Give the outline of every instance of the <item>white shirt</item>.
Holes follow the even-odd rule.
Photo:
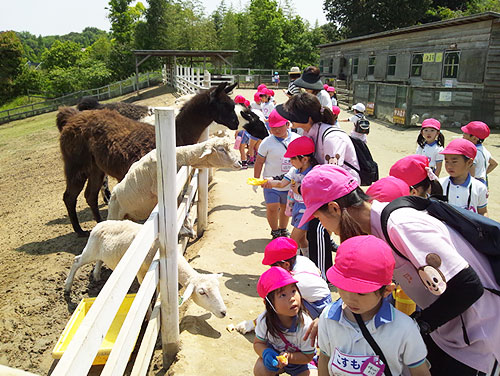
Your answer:
[[[346,376],[361,375],[360,368],[362,362],[369,356],[376,356],[374,351],[364,337],[357,324],[350,321],[345,317],[342,300],[340,299],[324,309],[320,316],[318,330],[318,344],[323,354],[329,356],[328,371],[331,376]],[[379,311],[372,319],[365,323],[368,330],[381,349],[388,363],[393,375],[402,375],[407,367],[416,367],[423,363],[427,354],[427,349],[416,324],[411,318],[397,310],[386,301],[384,301]]]
[[[283,335],[287,341],[298,348],[303,354],[310,354],[314,353],[315,349],[310,343],[310,340],[303,340],[303,338],[312,321],[312,320],[307,314],[303,314],[303,326],[297,323],[283,333]],[[284,352],[286,348],[285,342],[279,337],[271,336],[267,331],[267,327],[265,319],[266,311],[262,312],[256,320],[255,334],[258,339],[271,345],[278,352]]]
[[[313,168],[311,167],[303,172],[300,172],[300,170],[294,167],[293,167],[285,174],[284,179],[285,179],[290,182],[294,181],[296,183],[300,185],[305,175]],[[293,199],[297,202],[302,203],[304,202],[302,197],[300,194],[293,192]],[[291,189],[291,185],[287,188]]]
[[[443,189],[443,194],[448,196],[448,203],[452,204],[477,213],[477,209],[483,208],[487,206],[488,191],[486,185],[474,178],[469,174],[466,180],[463,184],[455,185],[451,177],[444,177],[439,179]]]
[[[259,104],[254,101],[252,101],[250,105],[251,109],[254,110],[259,110],[261,113],[261,104]]]
[[[258,154],[266,159],[264,164],[263,177],[265,178],[277,176],[285,174],[289,171],[292,166],[289,158],[285,158],[284,155],[287,149],[289,143],[300,136],[294,132],[288,131],[288,137],[282,141],[278,140],[274,135],[270,135],[263,139],[258,150]],[[288,191],[289,187],[283,188],[272,188],[279,191]]]
[[[332,106],[337,106],[338,104],[337,98],[336,100],[335,97],[330,97],[332,102]]]
[[[330,96],[325,90],[321,90],[317,95],[318,100],[319,100],[321,105],[324,107],[331,109],[332,107],[332,101]]]
[[[388,234],[395,247],[410,260],[403,258],[394,253],[396,263],[393,278],[419,307],[425,308],[432,304],[446,288],[446,282],[469,265],[473,267],[484,287],[500,290],[500,286],[496,282],[489,262],[484,255],[478,252],[453,229],[425,212],[410,208],[400,208],[390,215],[387,225]],[[457,317],[442,325],[431,333],[431,337],[440,348],[454,358],[473,368],[487,373],[491,370],[495,357],[500,360],[500,321],[497,316],[500,311],[500,300],[498,296],[485,290],[482,296],[461,315],[464,321],[471,345],[465,343],[463,335],[461,318]],[[370,214],[371,234],[385,241],[381,226],[380,217],[383,209],[387,204],[373,201]],[[429,289],[421,278],[426,276],[436,277],[436,282]],[[433,267],[438,261],[440,266]]]
[[[366,145],[367,141],[367,134],[365,134],[359,133],[354,130],[355,128],[352,129],[350,136],[359,139],[365,143]],[[348,120],[351,122],[355,125],[360,119],[361,118],[355,115]]]
[[[427,157],[429,161],[429,166],[435,171],[437,162],[443,162],[444,156],[440,153],[444,148],[438,145],[436,140],[433,143],[429,144],[426,143],[423,149],[419,144],[416,150],[416,154],[423,155]]]
[[[303,256],[297,255],[295,264],[291,272],[291,273],[298,282],[297,285],[304,300],[308,301],[309,303],[313,303],[326,297],[331,295],[327,282],[322,278],[319,270],[313,262],[308,258]]]
[[[486,180],[486,172],[491,156],[490,152],[481,144],[476,144],[477,152],[476,156],[474,160],[475,172],[475,177],[481,179]]]
[[[261,104],[261,110],[265,117],[267,119],[272,111],[275,107],[274,102],[271,98],[269,101],[269,102],[264,103],[263,101]]]

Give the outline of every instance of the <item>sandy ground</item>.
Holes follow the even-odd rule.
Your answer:
[[[0,363],[43,375],[48,374],[53,366],[51,351],[76,305],[83,297],[96,296],[104,283],[92,281],[90,265],[81,269],[77,275],[70,297],[66,300],[63,293],[63,284],[74,257],[83,249],[85,242],[73,233],[62,199],[64,180],[55,124],[55,112],[23,121],[0,125]],[[209,226],[203,237],[192,243],[188,248],[186,256],[197,270],[208,273],[223,272],[221,291],[228,309],[227,318],[219,319],[190,302],[180,321],[182,347],[177,362],[167,371],[161,369],[161,350],[156,350],[149,375],[250,375],[256,357],[252,347],[253,335],[243,336],[225,329],[229,324],[256,317],[264,307],[254,288],[259,276],[265,269],[261,264],[264,248],[270,239],[261,192],[254,193],[245,178],[253,176],[253,170],[238,171],[218,170],[210,187],[210,199]],[[379,165],[381,177],[386,176],[391,165],[400,157],[414,152],[418,130],[384,125],[373,121],[372,130],[368,138],[371,151]],[[496,171],[491,175],[491,186],[489,210],[493,218],[499,219],[500,194],[499,190],[500,172]],[[1,136],[15,127],[31,127],[41,120],[50,120],[52,126],[4,141]],[[77,209],[82,227],[90,230],[95,224],[81,195]],[[174,98],[170,93],[144,100],[138,103],[160,106],[171,104]],[[495,131],[485,144],[495,157],[499,157],[500,135]],[[447,141],[461,136],[460,131],[443,131]],[[254,91],[237,89],[236,93],[251,98]],[[351,114],[344,110],[339,117],[346,118]],[[110,272],[104,268],[103,278],[104,282]],[[350,125],[344,122],[343,128],[350,131]],[[278,94],[277,101],[282,102],[286,99]],[[101,210],[106,216],[106,208],[103,204]],[[91,373],[98,374],[99,368]]]

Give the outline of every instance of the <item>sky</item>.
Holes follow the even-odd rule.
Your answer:
[[[62,35],[72,32],[80,32],[86,27],[95,27],[109,32],[110,26],[107,16],[107,10],[103,8],[108,6],[109,0],[4,0],[1,7],[0,18],[0,31],[12,30],[17,31],[27,31],[35,35]],[[320,24],[325,24],[326,20],[322,8],[323,0],[290,0],[290,3],[295,5],[295,13],[314,25],[317,19]],[[207,15],[213,12],[222,0],[203,0],[203,4]],[[232,4],[237,11],[247,4],[248,0],[225,0],[226,5]],[[146,6],[148,2],[142,1]]]

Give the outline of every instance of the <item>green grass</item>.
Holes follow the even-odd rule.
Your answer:
[[[5,105],[0,106],[0,111],[2,111],[34,103],[42,102],[45,100],[44,99],[25,96],[21,96],[16,98],[15,98],[9,102],[4,104]]]

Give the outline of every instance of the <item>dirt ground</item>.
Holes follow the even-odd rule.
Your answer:
[[[92,281],[90,264],[77,273],[70,298],[64,298],[63,285],[73,259],[84,247],[86,240],[76,237],[72,230],[62,199],[65,184],[58,143],[58,132],[55,126],[55,112],[0,126],[0,358],[0,363],[43,375],[49,374],[54,364],[51,351],[75,307],[83,297],[96,296],[110,272],[104,268],[103,282]],[[186,256],[199,272],[222,272],[221,291],[228,309],[227,317],[219,319],[191,303],[181,317],[181,349],[177,362],[167,371],[161,369],[161,350],[156,350],[150,371],[150,375],[250,375],[256,358],[252,347],[253,335],[243,336],[225,329],[229,324],[256,317],[264,307],[254,288],[259,276],[265,269],[261,264],[264,246],[270,241],[270,230],[267,224],[262,192],[254,193],[245,178],[253,176],[253,170],[238,171],[218,170],[210,187],[209,204],[209,225],[203,237],[190,244]],[[397,159],[415,151],[418,128],[405,129],[373,122],[368,140],[374,159],[379,163],[380,177],[387,176],[389,168]],[[500,192],[500,171],[494,171],[491,176],[491,187],[489,207],[490,216],[499,220]],[[89,210],[81,195],[77,209],[83,229],[91,229],[95,224]],[[135,102],[155,106],[168,106],[175,99],[172,94],[164,94]],[[485,144],[495,158],[499,159],[500,135],[495,131]],[[446,140],[461,136],[460,130],[444,130]],[[253,91],[237,89],[236,93],[252,99]],[[351,114],[343,109],[340,118],[347,118]],[[280,104],[286,99],[278,92],[277,100]],[[343,129],[350,130],[350,123],[343,123]],[[102,214],[106,215],[106,207],[101,205]]]

